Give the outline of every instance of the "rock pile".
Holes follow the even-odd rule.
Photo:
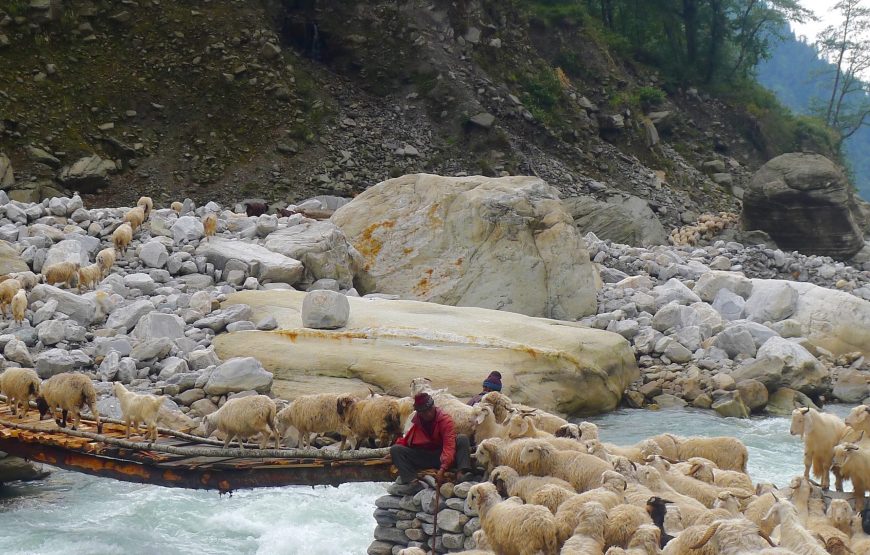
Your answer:
[[[368,548],[367,555],[391,555],[406,547],[420,547],[428,551],[432,549],[434,536],[434,548],[437,554],[476,548],[472,534],[480,528],[480,520],[474,511],[467,506],[466,499],[469,490],[476,482],[446,483],[441,486],[439,503],[436,508],[434,489],[401,484],[397,481],[386,488],[388,493],[375,501],[376,508],[374,515],[377,525],[374,532],[375,541]],[[437,511],[437,534],[434,524]]]
[[[688,404],[714,409],[726,416],[743,416],[762,410],[779,414],[791,411],[795,402],[804,404],[824,398],[853,402],[870,398],[870,375],[866,362],[870,308],[866,272],[825,258],[719,241],[705,247],[633,247],[602,241],[590,234],[585,237],[594,261],[602,264],[603,287],[599,292],[599,314],[582,320],[593,327],[613,331],[630,339],[643,374],[626,395],[631,406],[667,406]],[[796,280],[750,278],[754,275],[791,278]]]

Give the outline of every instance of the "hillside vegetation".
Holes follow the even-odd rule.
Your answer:
[[[221,0],[110,2],[106,0],[13,0],[0,6],[0,86],[0,148],[12,161],[21,198],[49,196],[66,185],[57,179],[61,169],[92,153],[116,162],[117,170],[83,191],[88,202],[128,203],[146,192],[163,202],[180,197],[234,201],[248,196],[286,203],[319,193],[351,195],[383,179],[411,172],[539,175],[568,195],[586,194],[605,199],[619,192],[645,199],[665,223],[677,224],[704,211],[733,209],[743,181],[763,160],[799,148],[830,153],[825,130],[788,113],[749,77],[765,43],[741,27],[721,26],[722,18],[731,18],[742,2],[691,1],[697,8],[694,20],[676,12],[672,1],[657,0],[637,11],[634,1],[610,0],[405,1]],[[705,174],[705,162],[726,161],[723,176],[715,181]],[[773,14],[780,20],[794,15],[779,1]]]

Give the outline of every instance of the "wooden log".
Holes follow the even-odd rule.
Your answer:
[[[384,458],[389,454],[389,448],[373,449],[363,449],[355,451],[331,451],[315,449],[231,449],[200,447],[178,447],[150,442],[135,442],[123,439],[114,438],[101,434],[66,428],[58,428],[52,431],[134,450],[160,452],[188,456],[255,458],[274,458],[278,459],[297,458],[307,458],[325,460],[358,460]],[[46,434],[45,428],[0,420],[0,424],[11,428]]]

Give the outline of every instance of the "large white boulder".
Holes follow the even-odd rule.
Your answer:
[[[292,284],[299,282],[303,274],[303,265],[297,260],[269,250],[259,245],[242,241],[212,237],[208,242],[201,242],[197,250],[197,255],[204,255],[210,263],[214,264],[215,268],[223,270],[228,260],[234,259],[247,263],[250,269],[251,275],[258,278],[261,282],[276,282]]]
[[[356,274],[364,265],[361,255],[348,241],[344,234],[335,224],[325,221],[306,220],[302,223],[281,229],[268,235],[265,242],[265,247],[270,250],[300,261],[305,267],[305,282],[312,283],[322,278],[336,279],[344,290],[353,287],[353,280]]]
[[[809,283],[780,280],[753,279],[753,293],[751,297],[779,299],[775,316],[782,317],[786,313],[791,312],[789,319],[799,322],[806,338],[814,345],[822,347],[837,355],[860,351],[866,356],[870,356],[870,302],[846,292],[822,287]],[[780,301],[789,299],[788,292],[782,292],[786,286],[797,292],[793,306],[789,304],[786,311],[782,311],[783,306]],[[747,301],[747,316],[749,304]]]
[[[39,284],[31,291],[29,298],[30,302],[55,300],[57,303],[57,307],[56,311],[64,314],[79,323],[85,325],[90,325],[94,320],[96,309],[96,303],[89,299],[69,291],[60,289],[51,285]]]
[[[250,357],[239,357],[230,359],[218,366],[210,375],[204,389],[208,395],[220,395],[235,392],[254,390],[260,393],[267,393],[271,388],[273,377],[271,373],[265,370],[257,359]]]
[[[639,376],[634,354],[627,340],[618,334],[589,328],[575,323],[530,317],[510,312],[468,307],[454,307],[414,301],[348,298],[351,311],[346,327],[335,331],[303,328],[301,315],[304,291],[245,291],[230,295],[225,304],[241,303],[253,307],[255,321],[272,314],[279,326],[275,331],[243,331],[218,335],[212,344],[221,359],[250,356],[258,359],[277,379],[272,391],[293,392],[297,384],[311,391],[311,377],[323,377],[331,389],[338,378],[348,380],[348,390],[355,389],[359,382],[349,383],[354,378],[397,395],[407,395],[409,383],[414,377],[429,376],[436,387],[446,387],[457,396],[470,396],[479,392],[481,380],[496,368],[503,374],[504,393],[520,402],[567,414],[591,414],[615,409],[626,387]]]
[[[77,263],[82,267],[87,266],[90,262],[89,253],[82,242],[71,239],[66,239],[52,246],[47,252],[45,260],[43,264],[43,268],[62,262],[68,262]]]
[[[557,191],[537,177],[444,177],[426,174],[412,174],[378,183],[335,212],[331,219],[346,235],[365,260],[359,281],[364,291],[396,294],[406,298],[459,306],[474,306],[562,319],[576,319],[596,312],[597,268],[590,262],[584,241],[574,227],[572,219],[560,202]]]

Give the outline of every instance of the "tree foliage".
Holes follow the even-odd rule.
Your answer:
[[[662,69],[666,76],[678,83],[712,83],[750,75],[758,62],[767,56],[773,33],[789,21],[805,21],[811,14],[799,4],[798,0],[537,0],[530,3],[546,6],[550,14],[556,8],[567,10],[571,7],[584,7],[588,13],[598,18],[605,29],[627,39],[635,55],[640,59]]]

